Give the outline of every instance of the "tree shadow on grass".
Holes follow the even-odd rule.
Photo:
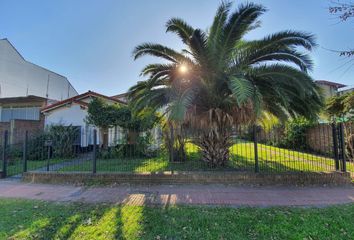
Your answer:
[[[3,208],[15,208],[22,209],[23,215],[12,220],[17,221],[12,224],[12,228],[7,230],[6,234],[10,233],[6,238],[13,239],[68,239],[77,230],[79,226],[84,226],[88,224],[93,224],[97,219],[101,219],[107,210],[102,208],[98,209],[96,208],[92,210],[92,205],[84,206],[80,204],[60,205],[44,202],[34,202],[20,200],[15,202],[15,204],[8,204]],[[14,230],[13,226],[19,227]],[[6,227],[4,227],[4,231],[6,231]]]
[[[208,166],[208,164],[202,161],[201,153],[195,151],[187,153],[187,157],[184,161],[176,162],[172,162],[167,159],[169,159],[167,154],[155,157],[147,158],[140,157],[108,159],[97,159],[97,172],[128,172],[135,173],[148,172],[179,171],[254,171],[255,167],[255,160],[254,153],[248,148],[243,149],[231,149],[230,154],[230,158],[226,166],[212,168]],[[261,171],[268,172],[284,172],[319,171],[331,169],[331,166],[325,166],[320,162],[318,163],[304,159],[299,159],[289,155],[277,155],[274,153],[271,155],[259,148],[259,167]],[[92,171],[92,162],[88,161],[79,166],[71,166],[61,169],[60,171]]]
[[[264,173],[281,172],[306,172],[311,171],[315,172],[317,171],[321,171],[321,168],[311,168],[315,166],[308,165],[307,166],[305,162],[296,160],[270,160],[259,157],[259,171]],[[240,171],[255,171],[255,159],[250,157],[246,157],[238,154],[232,154],[229,162],[229,166],[231,170]]]

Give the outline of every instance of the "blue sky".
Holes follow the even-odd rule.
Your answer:
[[[91,90],[110,95],[121,93],[125,91],[140,79],[139,73],[143,66],[154,59],[146,58],[134,61],[131,54],[134,47],[143,42],[155,42],[164,44],[178,49],[182,47],[177,37],[171,34],[166,34],[164,26],[167,20],[172,17],[181,17],[195,27],[205,29],[210,25],[220,0],[87,0],[53,0],[49,1],[35,0],[0,0],[0,38],[8,38],[27,60],[47,68],[68,77],[75,88],[80,92]],[[354,60],[348,63],[349,59],[339,57],[334,53],[325,49],[343,49],[354,48],[354,36],[353,32],[354,22],[341,23],[328,13],[329,0],[255,0],[266,6],[269,10],[262,18],[263,26],[246,37],[255,39],[274,32],[287,29],[302,30],[315,33],[319,46],[312,55],[316,65],[311,75],[316,79],[322,79],[354,85]],[[236,4],[244,1],[235,1]]]

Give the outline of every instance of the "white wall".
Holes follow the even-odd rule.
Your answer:
[[[67,78],[58,74],[26,61],[16,50],[7,39],[1,39],[0,44],[0,98],[25,96],[30,95],[40,96],[46,98],[47,92],[47,86],[48,88],[48,99],[61,100],[74,96],[78,94],[67,79]]]
[[[93,131],[95,128],[94,126],[90,126],[86,124],[85,120],[88,114],[86,109],[82,109],[79,104],[73,103],[73,104],[55,109],[49,112],[45,113],[45,126],[48,127],[52,125],[59,125],[70,126],[68,125],[77,126],[81,126],[81,146],[85,147],[86,146],[93,143]],[[100,143],[99,136],[100,136],[98,131],[98,143]]]
[[[81,146],[85,147],[93,144],[93,130],[96,129],[97,131],[97,141],[99,145],[102,142],[101,135],[98,128],[94,126],[86,124],[85,120],[88,114],[86,109],[82,109],[77,103],[72,103],[72,104],[55,109],[49,112],[45,113],[45,127],[48,127],[52,125],[59,125],[70,126],[68,125],[77,126],[81,126]],[[108,130],[108,145],[112,146],[116,145],[123,137],[121,128],[112,128]]]
[[[45,113],[45,125],[60,124],[64,125],[83,126],[86,124],[84,120],[88,114],[86,109],[81,109],[80,105],[76,104],[71,104],[71,105],[55,109],[47,113]]]

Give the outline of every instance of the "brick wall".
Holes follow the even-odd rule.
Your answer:
[[[9,140],[9,144],[13,144],[20,143],[24,140],[26,130],[27,131],[28,131],[29,136],[33,135],[44,130],[44,116],[41,116],[41,118],[39,121],[27,120],[12,120],[9,122],[0,122],[0,127],[1,139],[5,130],[9,131],[8,132]]]
[[[8,122],[0,122],[0,133],[3,133],[5,130],[9,131],[10,129],[10,123]]]
[[[273,185],[294,186],[329,185],[351,185],[350,173],[334,172],[302,173],[263,174],[261,173],[222,172],[176,172],[146,173],[96,173],[98,174],[74,172],[68,173],[46,172],[27,172],[22,175],[25,182],[41,183],[80,184],[119,184],[123,183],[138,184],[228,184],[241,185],[262,186]]]

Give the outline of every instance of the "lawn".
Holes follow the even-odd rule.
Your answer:
[[[240,141],[230,147],[231,156],[227,166],[221,168],[211,169],[205,163],[200,160],[201,158],[198,147],[190,143],[187,144],[187,148],[188,156],[186,161],[182,162],[169,162],[167,154],[161,154],[160,156],[148,158],[140,157],[119,158],[111,159],[97,159],[97,172],[149,172],[172,171],[198,171],[217,170],[230,171],[234,170],[241,171],[254,171],[255,162],[254,149],[254,145],[252,142]],[[335,166],[333,158],[292,150],[262,144],[258,144],[259,167],[261,172],[286,172],[309,171],[317,172],[320,171],[331,171],[335,169]],[[92,163],[91,156],[87,155],[74,160],[64,159],[50,159],[50,169],[53,171],[52,166],[61,162],[68,162],[72,164],[65,164],[53,170],[64,172],[71,171],[92,171]],[[18,159],[7,167],[9,176],[21,173],[23,168],[23,161]],[[38,161],[28,161],[28,170],[32,170],[45,169],[48,160],[40,160]],[[347,162],[347,168],[349,172],[354,172],[354,163]]]
[[[12,161],[8,164],[7,169],[7,175],[10,176],[16,175],[22,173],[23,171],[23,160],[21,159],[17,159]],[[28,171],[32,170],[36,170],[46,168],[47,164],[47,160],[28,160],[27,163],[27,167]],[[51,158],[49,164],[51,167],[54,163],[55,164],[63,162],[68,161],[68,159],[54,158],[52,160]],[[2,169],[2,165],[0,168],[1,169]]]
[[[98,239],[108,240],[113,239],[354,239],[354,204],[324,208],[263,208],[187,207],[178,206],[162,207],[131,206],[121,205],[61,204],[37,201],[0,199],[0,239]]]
[[[168,161],[168,156],[164,155],[150,158],[142,158],[134,157],[128,158],[100,159],[97,160],[97,171],[102,172],[148,172],[171,171],[211,170],[204,162],[200,161],[200,155],[196,146],[192,144],[187,144],[188,157],[185,162],[172,163]],[[332,158],[296,151],[270,146],[262,144],[258,144],[258,151],[260,171],[267,172],[282,172],[311,171],[331,171],[335,169],[334,161]],[[239,142],[230,147],[231,157],[227,166],[222,168],[222,170],[254,171],[254,147],[253,143],[247,142]],[[86,161],[82,163],[64,167],[59,171],[92,171],[92,161]],[[347,163],[347,167],[349,171],[354,171],[354,164]],[[221,170],[219,168],[215,170]]]

